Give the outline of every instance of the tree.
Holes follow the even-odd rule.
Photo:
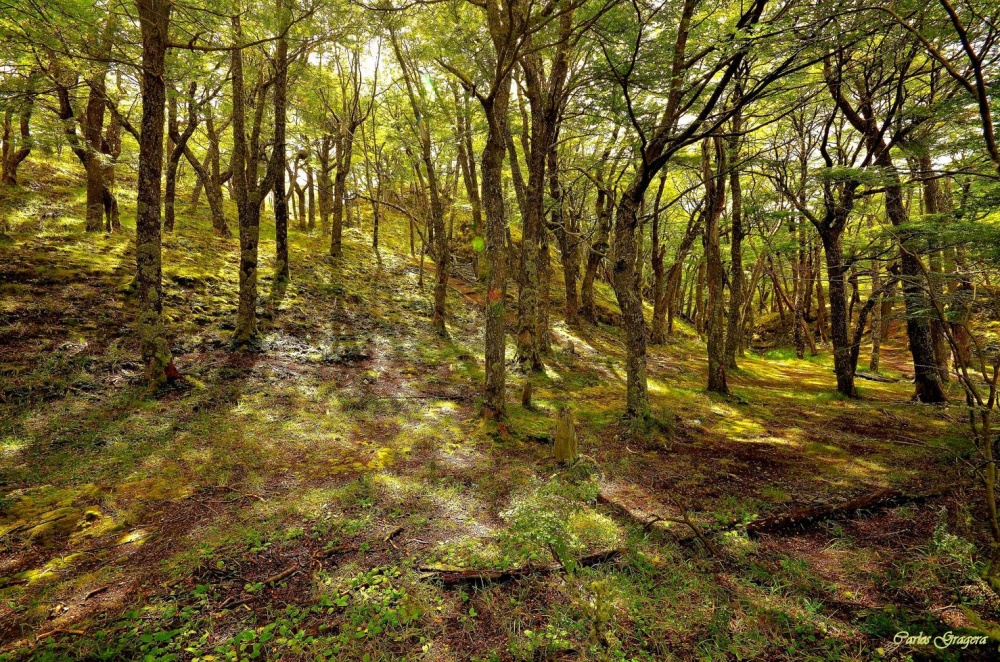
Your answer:
[[[136,214],[136,289],[138,304],[137,326],[147,382],[154,386],[179,375],[174,367],[162,316],[161,209],[161,191],[166,93],[165,64],[172,2],[168,0],[143,0],[136,3],[140,24],[142,43],[142,117],[139,150],[139,166]]]

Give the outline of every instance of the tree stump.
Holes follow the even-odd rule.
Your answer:
[[[526,380],[524,383],[522,390],[521,402],[522,406],[526,409],[532,409],[532,387],[531,382]]]
[[[554,448],[555,458],[558,462],[570,464],[576,460],[578,455],[578,450],[577,441],[574,424],[574,418],[571,410],[567,407],[562,407],[558,414],[555,436]]]

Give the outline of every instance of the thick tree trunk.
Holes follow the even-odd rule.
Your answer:
[[[647,383],[646,348],[646,327],[641,301],[635,287],[635,276],[637,256],[636,232],[638,225],[638,210],[649,183],[647,177],[639,175],[619,201],[615,216],[612,255],[612,282],[622,315],[622,328],[625,338],[626,360],[626,416],[641,419],[648,417],[650,412]]]
[[[137,324],[146,379],[151,386],[157,386],[175,375],[162,317],[161,228],[161,187],[165,109],[165,58],[167,46],[167,34],[172,4],[169,0],[144,0],[137,3],[142,43],[142,111],[137,200],[136,233],[136,278],[138,309]]]
[[[106,187],[104,169],[101,155],[107,151],[103,139],[106,83],[107,65],[102,64],[89,83],[91,90],[88,100],[84,128],[84,133],[87,155],[85,162],[87,188],[86,193],[86,231],[91,232],[98,232],[104,229],[105,199],[109,194]],[[105,53],[110,53],[110,35],[105,35],[104,39],[107,43]]]
[[[482,199],[486,222],[485,250],[488,272],[486,277],[485,372],[484,415],[497,420],[505,415],[505,375],[506,315],[505,308],[506,286],[507,221],[503,195],[503,162],[506,149],[505,141],[510,82],[509,76],[502,77],[489,105],[484,104],[489,126],[486,143],[482,153]]]

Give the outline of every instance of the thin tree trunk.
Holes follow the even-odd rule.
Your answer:
[[[721,256],[719,222],[725,203],[725,174],[727,167],[727,153],[721,138],[705,138],[702,145],[703,176],[706,192],[706,210],[703,240],[706,260],[706,274],[708,289],[708,300],[706,314],[708,369],[707,389],[712,392],[729,393],[726,379],[725,312],[723,293],[724,287],[724,269]],[[717,173],[712,170],[712,152],[714,151]]]
[[[728,369],[737,369],[737,356],[743,356],[744,332],[742,316],[744,293],[744,282],[742,251],[744,232],[742,220],[742,191],[739,168],[735,165],[739,162],[739,133],[741,129],[740,114],[734,117],[732,129],[734,137],[730,139],[730,169],[731,222],[730,249],[730,293],[728,317],[728,326],[726,334],[725,363]]]
[[[287,281],[290,277],[288,238],[288,224],[289,216],[287,199],[285,193],[285,175],[287,160],[286,143],[288,73],[288,40],[282,37],[277,40],[275,51],[274,118],[273,152],[271,158],[275,161],[274,200],[275,240],[275,260],[274,273],[276,282]],[[286,0],[277,0],[277,12],[280,18],[280,26],[283,30],[290,19],[290,7]]]
[[[880,301],[874,308],[872,312],[871,335],[871,352],[869,364],[869,370],[874,373],[878,373],[880,366],[880,356],[882,336],[882,323],[881,316],[882,306]],[[880,290],[882,286],[880,263],[876,260],[872,260],[872,286],[873,292]]]
[[[854,381],[854,371],[851,365],[851,347],[849,335],[849,321],[847,315],[846,275],[847,269],[844,265],[840,233],[828,233],[821,233],[827,265],[830,306],[831,339],[833,344],[834,362],[838,392],[848,397],[857,397]]]

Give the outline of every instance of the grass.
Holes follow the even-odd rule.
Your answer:
[[[292,281],[281,291],[271,281],[273,226],[261,229],[261,352],[233,355],[227,346],[235,314],[237,243],[212,237],[206,210],[179,212],[177,231],[164,240],[165,310],[176,360],[189,385],[150,396],[142,383],[129,294],[134,196],[122,195],[124,233],[108,236],[82,233],[83,199],[76,170],[53,163],[27,164],[24,178],[40,185],[0,198],[9,229],[0,252],[0,659],[664,660],[714,659],[856,660],[952,655],[953,651],[892,647],[893,628],[995,633],[996,599],[978,582],[975,548],[984,546],[976,512],[955,495],[818,526],[794,536],[750,539],[728,526],[797,507],[834,502],[885,486],[918,492],[955,476],[952,455],[916,443],[945,444],[960,454],[963,444],[948,410],[913,405],[907,383],[863,383],[861,401],[836,397],[829,352],[799,360],[786,349],[747,354],[731,377],[732,398],[706,394],[704,346],[684,323],[668,345],[650,348],[650,398],[660,424],[639,430],[618,427],[624,400],[623,356],[618,331],[605,326],[566,327],[553,307],[554,350],[542,375],[509,375],[509,417],[501,426],[480,420],[476,398],[482,378],[482,321],[477,284],[455,279],[449,295],[449,340],[431,332],[429,261],[422,290],[401,218],[383,221],[380,262],[370,251],[370,225],[346,229],[345,259],[331,263],[321,234],[291,231]],[[676,494],[723,551],[719,560],[684,539],[683,526],[649,530],[598,501],[598,486],[610,480],[637,485],[667,505]],[[614,563],[465,588],[445,587],[427,567],[510,569],[612,548],[624,550]],[[558,407],[573,409],[584,463],[568,471],[554,464],[549,444]],[[886,375],[906,372],[906,350],[898,338],[882,349]],[[516,401],[524,378],[533,381],[535,408],[524,411]],[[611,292],[601,286],[601,305],[613,307]],[[964,654],[990,654],[994,645]]]

